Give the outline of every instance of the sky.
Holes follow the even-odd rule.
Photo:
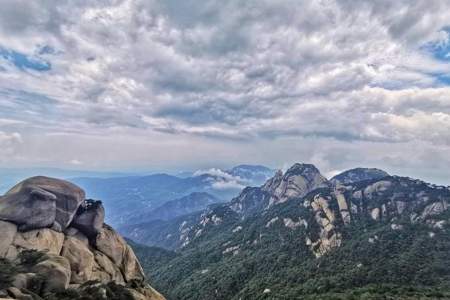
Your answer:
[[[443,0],[392,1],[388,0],[311,0],[251,0],[247,1],[139,0],[60,1],[56,0],[2,0],[0,12],[0,164],[5,167],[52,167],[94,170],[192,170],[209,167],[230,166],[241,163],[263,164],[273,168],[285,168],[295,162],[312,162],[327,176],[349,168],[363,166],[382,168],[394,174],[405,175],[443,184],[450,184],[450,2]]]

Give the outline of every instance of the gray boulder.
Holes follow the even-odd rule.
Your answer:
[[[61,231],[67,228],[71,222],[78,208],[85,198],[85,194],[83,190],[72,183],[62,180],[40,176],[32,177],[21,182],[8,191],[4,196],[0,198],[0,220],[12,222],[18,225],[20,231],[24,231],[41,228],[51,227],[56,230]]]
[[[79,209],[73,220],[71,226],[72,226],[80,231],[90,239],[94,239],[101,230],[104,222],[105,215],[105,211],[101,201],[87,200]]]
[[[17,232],[17,228],[15,224],[7,222],[1,221],[0,222],[0,257],[6,257],[6,255],[10,247],[13,242]]]

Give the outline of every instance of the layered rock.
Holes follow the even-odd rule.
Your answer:
[[[322,196],[320,192],[316,193],[314,197],[305,200],[304,206],[310,208],[315,217],[316,223],[319,227],[319,235],[309,235],[308,244],[316,256],[320,256],[341,245],[342,239],[341,228],[347,226],[353,222],[361,222],[388,223],[394,231],[403,229],[402,223],[419,222],[430,224],[432,228],[439,228],[450,221],[445,216],[445,212],[450,208],[450,190],[444,187],[438,187],[430,185],[422,181],[403,177],[389,176],[357,183],[336,186],[325,191],[326,196]]]
[[[264,210],[274,205],[288,201],[289,199],[303,197],[310,192],[316,189],[329,187],[330,185],[325,177],[321,175],[319,171],[314,165],[296,163],[284,173],[280,170],[261,187],[248,187],[243,190],[240,195],[232,200],[230,204],[231,209],[245,216]]]
[[[16,288],[25,289],[38,276],[46,278],[40,292],[45,295],[69,288],[79,288],[87,282],[95,281],[101,284],[109,284],[110,282],[124,286],[135,299],[165,299],[145,283],[145,275],[132,249],[127,244],[124,239],[109,226],[104,223],[104,209],[100,201],[84,201],[84,191],[69,182],[45,177],[33,177],[18,184],[0,199],[0,257],[27,266],[27,272],[19,274],[13,284]],[[22,253],[34,251],[40,255],[38,261],[29,262]]]
[[[320,174],[319,170],[313,164],[301,164],[297,163],[287,170],[284,174],[280,171],[271,179],[262,186],[262,190],[271,193],[270,205],[281,203],[286,201],[291,198],[303,197],[311,191],[320,188],[328,187],[329,184],[326,178]]]
[[[339,247],[342,241],[342,236],[336,229],[336,215],[330,206],[331,198],[329,197],[325,198],[319,194],[317,194],[310,203],[305,203],[306,206],[310,206],[312,209],[316,223],[319,225],[319,231],[318,238],[314,240],[310,237],[308,237],[306,242],[310,247],[314,254],[318,257],[324,254],[335,247]]]

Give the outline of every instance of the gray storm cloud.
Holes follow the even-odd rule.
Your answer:
[[[204,167],[237,162],[256,162],[278,167],[293,161],[313,161],[327,172],[357,165],[372,165],[444,182],[449,174],[446,154],[450,147],[450,111],[449,60],[439,59],[432,50],[449,48],[450,4],[444,1],[346,1],[200,1],[79,1],[75,2],[4,0],[0,13],[0,49],[8,49],[51,65],[51,70],[37,70],[31,66],[19,68],[16,61],[0,56],[0,119],[9,120],[0,124],[0,146],[4,146],[10,165],[43,164],[62,166],[68,162],[82,162],[93,168],[117,168],[139,166],[170,168],[196,166]],[[432,167],[439,158],[443,163]]]

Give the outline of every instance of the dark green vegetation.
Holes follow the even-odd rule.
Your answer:
[[[409,226],[400,231],[392,230],[388,225],[382,226],[370,226],[363,230],[355,228],[349,229],[347,234],[358,237],[345,241],[341,247],[318,259],[314,258],[304,243],[304,236],[300,230],[291,231],[282,226],[267,232],[263,232],[259,244],[242,246],[237,254],[222,255],[224,237],[209,238],[177,254],[153,248],[147,252],[137,250],[137,254],[140,258],[154,286],[171,299],[304,299],[367,299],[410,299],[418,299],[423,296],[432,299],[450,299],[450,234],[449,227],[431,237],[428,228],[420,226]],[[251,225],[250,228],[232,240],[231,244],[259,237],[261,232]],[[270,293],[263,294],[265,289],[270,289]]]

